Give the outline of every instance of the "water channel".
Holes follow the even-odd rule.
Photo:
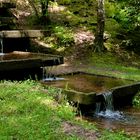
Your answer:
[[[122,108],[119,110],[114,110],[113,103],[112,95],[111,92],[105,92],[104,96],[105,100],[105,106],[106,106],[104,111],[100,111],[100,103],[97,103],[97,106],[95,111],[92,115],[84,117],[84,119],[94,123],[100,129],[107,128],[105,129],[116,130],[123,130],[129,133],[132,133],[138,135],[140,134],[140,109],[136,109],[131,106]],[[114,87],[119,86],[125,85],[133,83],[133,81],[119,79],[106,77],[105,76],[101,76],[86,74],[73,74],[69,75],[64,75],[60,77],[65,79],[58,81],[60,80],[50,80],[44,81],[46,85],[62,88],[67,89],[72,89],[77,91],[81,91],[87,93],[87,94],[94,91],[98,93],[103,92],[109,89]]]
[[[88,94],[88,93],[93,92],[103,92],[114,87],[125,85],[133,83],[133,81],[119,79],[115,78],[111,78],[104,76],[95,75],[79,73],[80,74],[69,74],[58,77],[56,78],[63,78],[63,80],[57,81],[54,78],[54,80],[48,79],[46,83],[48,85],[65,89],[72,89],[72,90],[84,92]]]

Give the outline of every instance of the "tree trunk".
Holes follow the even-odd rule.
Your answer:
[[[94,45],[95,49],[94,51],[99,52],[101,52],[105,50],[104,43],[104,33],[105,19],[105,15],[104,4],[104,0],[97,0],[98,2],[97,17],[97,27],[96,32]]]
[[[42,0],[41,3],[42,16],[46,16],[48,13],[48,4],[49,0]]]
[[[41,19],[43,24],[49,23],[50,21],[48,13],[48,6],[49,0],[41,0],[41,13],[42,11]]]

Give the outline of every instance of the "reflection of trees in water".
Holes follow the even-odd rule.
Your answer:
[[[118,79],[120,80],[114,78],[110,78],[101,76],[97,76],[88,74],[76,74],[72,75],[65,75],[61,76],[66,80],[62,81],[58,81],[54,83],[49,83],[57,87],[71,89],[78,91],[89,93],[87,92],[102,92],[114,87],[119,86],[120,86],[130,83],[130,82],[126,80],[122,80]]]

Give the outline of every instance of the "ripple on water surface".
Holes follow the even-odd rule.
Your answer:
[[[114,130],[124,130],[126,132],[138,135],[140,135],[140,109],[136,109],[131,107],[127,108],[126,108],[119,111],[112,111],[108,110],[99,112],[98,114],[94,114],[94,116],[92,117],[85,118],[88,119],[90,121],[94,122],[98,127],[102,129],[103,128]]]

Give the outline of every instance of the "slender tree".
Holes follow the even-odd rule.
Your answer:
[[[41,8],[41,16],[42,22],[46,24],[47,23],[50,21],[49,18],[48,12],[48,8],[49,0],[40,0]]]
[[[49,22],[50,20],[49,19],[48,8],[49,0],[28,0],[28,1],[32,8],[35,14],[38,19],[41,19],[41,23],[45,24]],[[40,12],[41,10],[41,14]]]
[[[97,25],[95,37],[94,48],[96,49],[93,51],[100,52],[101,52],[105,50],[104,43],[104,33],[105,19],[105,15],[104,4],[104,0],[97,0],[98,5],[97,8]]]

